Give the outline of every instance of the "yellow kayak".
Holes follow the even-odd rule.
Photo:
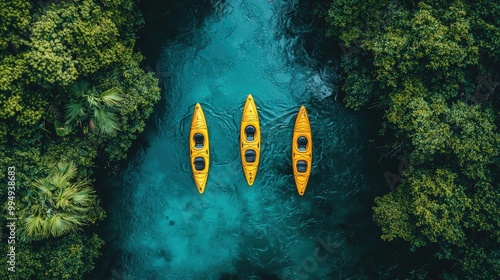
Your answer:
[[[209,145],[208,130],[205,117],[201,105],[197,103],[194,110],[190,133],[190,158],[193,175],[199,193],[202,194],[204,191],[208,176],[209,166]]]
[[[240,147],[242,164],[246,179],[249,185],[253,185],[257,174],[260,156],[260,127],[257,109],[252,95],[248,95],[244,108],[240,128]]]
[[[305,192],[312,168],[312,140],[310,122],[305,107],[303,106],[299,110],[296,120],[293,133],[292,150],[292,160],[294,177],[298,193],[302,196]]]

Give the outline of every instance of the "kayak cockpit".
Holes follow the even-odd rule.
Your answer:
[[[245,151],[245,161],[249,163],[252,163],[256,161],[256,151],[251,149]]]
[[[205,159],[202,157],[196,157],[193,162],[196,170],[199,171],[204,170],[205,168]]]
[[[307,162],[303,160],[299,160],[299,162],[298,160],[296,165],[297,169],[297,172],[301,173],[305,173],[307,170],[308,166]]]
[[[307,138],[303,136],[299,136],[301,137],[298,137],[297,142],[299,152],[300,151],[305,151],[307,150],[307,146],[308,142]]]
[[[249,141],[253,141],[255,138],[255,134],[256,130],[254,126],[250,125],[249,125],[245,127],[246,140]]]
[[[195,143],[195,148],[203,148],[204,144],[204,138],[203,134],[199,133],[195,133],[197,134],[194,134],[193,139]]]

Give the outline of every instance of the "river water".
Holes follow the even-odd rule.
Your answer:
[[[117,178],[107,181],[108,196],[106,208],[108,215],[101,234],[108,243],[98,269],[105,279],[386,279],[398,276],[402,258],[400,246],[379,241],[380,232],[370,219],[374,196],[388,191],[376,158],[370,155],[368,138],[376,129],[371,126],[367,116],[347,110],[334,98],[339,90],[339,70],[335,61],[320,63],[307,55],[300,43],[299,35],[291,36],[289,16],[301,8],[292,1],[245,0],[241,1],[220,1],[199,25],[192,21],[179,22],[178,34],[164,41],[156,65],[156,71],[164,88],[162,100],[154,120],[143,135],[144,141]],[[238,148],[239,124],[245,99],[250,92],[254,96],[259,112],[262,131],[261,161],[255,184],[249,188],[242,172]],[[294,120],[301,105],[306,105],[311,123],[313,138],[313,171],[304,197],[297,196],[291,166],[291,140]],[[189,131],[194,105],[198,102],[202,104],[208,124],[211,149],[210,173],[204,194],[199,194],[193,181],[189,161]],[[306,26],[299,32],[308,32]],[[199,11],[191,9],[193,16]]]

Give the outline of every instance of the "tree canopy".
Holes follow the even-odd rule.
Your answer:
[[[127,150],[136,136],[145,128],[145,123],[160,95],[157,78],[141,69],[142,56],[134,50],[136,32],[143,22],[134,0],[80,1],[54,1],[0,0],[2,15],[0,22],[0,166],[16,166],[16,194],[20,229],[18,238],[23,240],[20,266],[15,274],[2,275],[11,279],[82,279],[83,273],[92,269],[94,259],[98,256],[102,241],[98,236],[87,232],[84,226],[99,223],[105,216],[93,187],[93,175],[98,158],[102,169],[108,162],[125,158]],[[2,197],[7,197],[5,188],[1,188]],[[5,172],[0,172],[0,179],[5,179]]]
[[[500,145],[498,95],[499,72],[500,4],[495,1],[433,1],[330,1],[326,15],[327,33],[350,51],[342,57],[344,77],[343,90],[346,94],[345,105],[355,109],[370,107],[380,108],[385,112],[381,133],[394,143],[388,154],[400,154],[409,160],[409,168],[404,171],[402,183],[392,192],[375,200],[374,220],[382,228],[382,240],[402,239],[410,243],[413,249],[424,247],[435,248],[435,257],[452,262],[462,273],[442,271],[441,277],[473,278],[494,279],[500,275],[499,249],[500,197],[498,179]]]

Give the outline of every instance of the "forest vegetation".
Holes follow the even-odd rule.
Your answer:
[[[399,239],[409,242],[413,251],[423,248],[432,250],[436,258],[449,264],[440,273],[440,279],[497,279],[500,275],[500,206],[499,171],[500,135],[498,130],[500,97],[500,3],[496,1],[378,1],[336,0],[318,7],[317,14],[326,20],[326,34],[332,37],[338,45],[331,47],[343,49],[342,62],[344,102],[347,107],[355,109],[378,109],[384,112],[381,133],[388,143],[383,155],[394,158],[401,156],[405,161],[401,184],[396,185],[395,175],[388,176],[394,191],[375,199],[374,219],[382,231],[381,239],[389,241]],[[425,279],[426,272],[414,274],[415,278]]]
[[[97,225],[105,216],[94,187],[94,170],[114,166],[110,162],[124,159],[132,142],[145,127],[145,122],[161,96],[157,78],[141,69],[142,56],[134,50],[137,29],[144,23],[134,0],[31,1],[27,0],[0,0],[1,19],[0,24],[0,166],[5,169],[0,174],[1,182],[7,182],[7,167],[15,167],[15,214],[17,218],[16,265],[15,274],[5,269],[0,270],[0,279],[81,279],[85,273],[91,270],[103,244],[91,225]],[[7,198],[7,188],[0,188],[1,198]],[[1,242],[2,252],[7,252],[9,244]],[[6,224],[7,212],[3,211],[1,224]]]

